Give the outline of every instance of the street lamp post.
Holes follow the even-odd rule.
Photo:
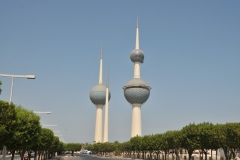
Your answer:
[[[53,125],[43,124],[43,126],[56,126],[58,125]]]
[[[34,79],[37,77],[34,75],[21,75],[7,74],[0,74],[0,76],[7,77],[11,77],[12,78],[12,82],[10,96],[10,104],[12,102],[12,98],[13,88],[14,82],[14,78],[25,78],[30,79]],[[7,159],[6,158],[6,146],[3,146],[3,154],[2,152],[3,160]]]
[[[0,74],[0,76],[7,77],[11,77],[12,79],[11,89],[10,96],[10,102],[12,102],[13,87],[14,83],[14,78],[23,78],[32,79],[36,79],[36,76],[34,75],[21,75],[7,74]]]
[[[37,111],[33,111],[34,113],[41,114],[51,114],[51,112],[50,111],[42,112]]]

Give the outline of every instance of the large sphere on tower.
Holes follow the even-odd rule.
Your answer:
[[[130,55],[130,58],[133,63],[136,62],[143,63],[144,59],[144,55],[143,51],[139,49],[136,49],[132,51]]]
[[[90,98],[93,104],[98,105],[105,105],[106,97],[106,86],[102,84],[98,84],[92,88],[90,92]],[[108,93],[109,97],[108,100],[110,100],[111,95],[109,90],[109,95]]]
[[[140,78],[134,78],[131,80],[123,87],[124,91],[124,95],[127,101],[132,104],[142,104],[146,102],[150,95],[150,91],[151,87],[147,85],[147,83]]]

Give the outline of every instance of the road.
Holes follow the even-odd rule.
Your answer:
[[[20,156],[19,155],[15,155],[14,158],[14,160],[21,160]],[[11,160],[11,155],[6,155],[6,160]],[[0,156],[0,160],[3,160],[2,157],[3,156]]]
[[[75,153],[74,156],[72,156],[69,154],[65,155],[61,155],[61,160],[106,160],[106,159],[110,160],[110,158],[100,158],[90,155],[85,154]]]
[[[124,159],[108,158],[99,158],[91,155],[76,153],[74,153],[74,156],[70,156],[72,155],[70,154],[61,155],[61,156],[60,160],[122,160]],[[19,155],[15,155],[14,160],[20,160],[20,156]],[[11,156],[9,154],[6,158],[6,160],[11,160]],[[0,160],[3,160],[1,156],[0,155]],[[34,158],[31,158],[31,160],[34,160]]]

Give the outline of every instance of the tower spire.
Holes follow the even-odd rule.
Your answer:
[[[99,84],[102,84],[102,48],[101,46],[100,59],[100,65],[99,78]]]
[[[108,89],[109,83],[109,69],[108,67],[107,74],[106,86]]]
[[[135,49],[139,49],[139,35],[138,22],[138,16],[137,16],[136,29],[136,45]]]

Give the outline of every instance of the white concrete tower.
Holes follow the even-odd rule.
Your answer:
[[[106,91],[106,95],[105,106],[105,111],[104,126],[104,131],[103,142],[108,142],[108,101],[109,101],[107,97],[108,97],[109,90],[108,87],[108,77],[109,77],[107,73]]]
[[[98,84],[92,88],[92,90],[90,92],[90,98],[93,104],[95,104],[96,108],[96,117],[95,130],[94,141],[97,142],[102,142],[102,126],[103,120],[102,122],[103,117],[102,114],[103,106],[105,105],[106,93],[106,86],[102,84],[102,50],[101,48],[100,60],[100,64],[99,79]],[[108,99],[110,99],[110,92],[108,95]]]
[[[127,101],[132,104],[132,122],[131,133],[131,137],[140,136],[142,135],[141,116],[141,108],[142,104],[146,102],[149,97],[151,87],[147,85],[147,83],[141,79],[140,74],[140,63],[143,63],[144,58],[144,54],[142,50],[139,49],[139,32],[138,23],[138,19],[137,17],[136,34],[136,44],[135,49],[131,52],[130,57],[131,60],[134,64],[134,76],[132,80],[131,80],[123,87],[124,91],[124,95]]]

